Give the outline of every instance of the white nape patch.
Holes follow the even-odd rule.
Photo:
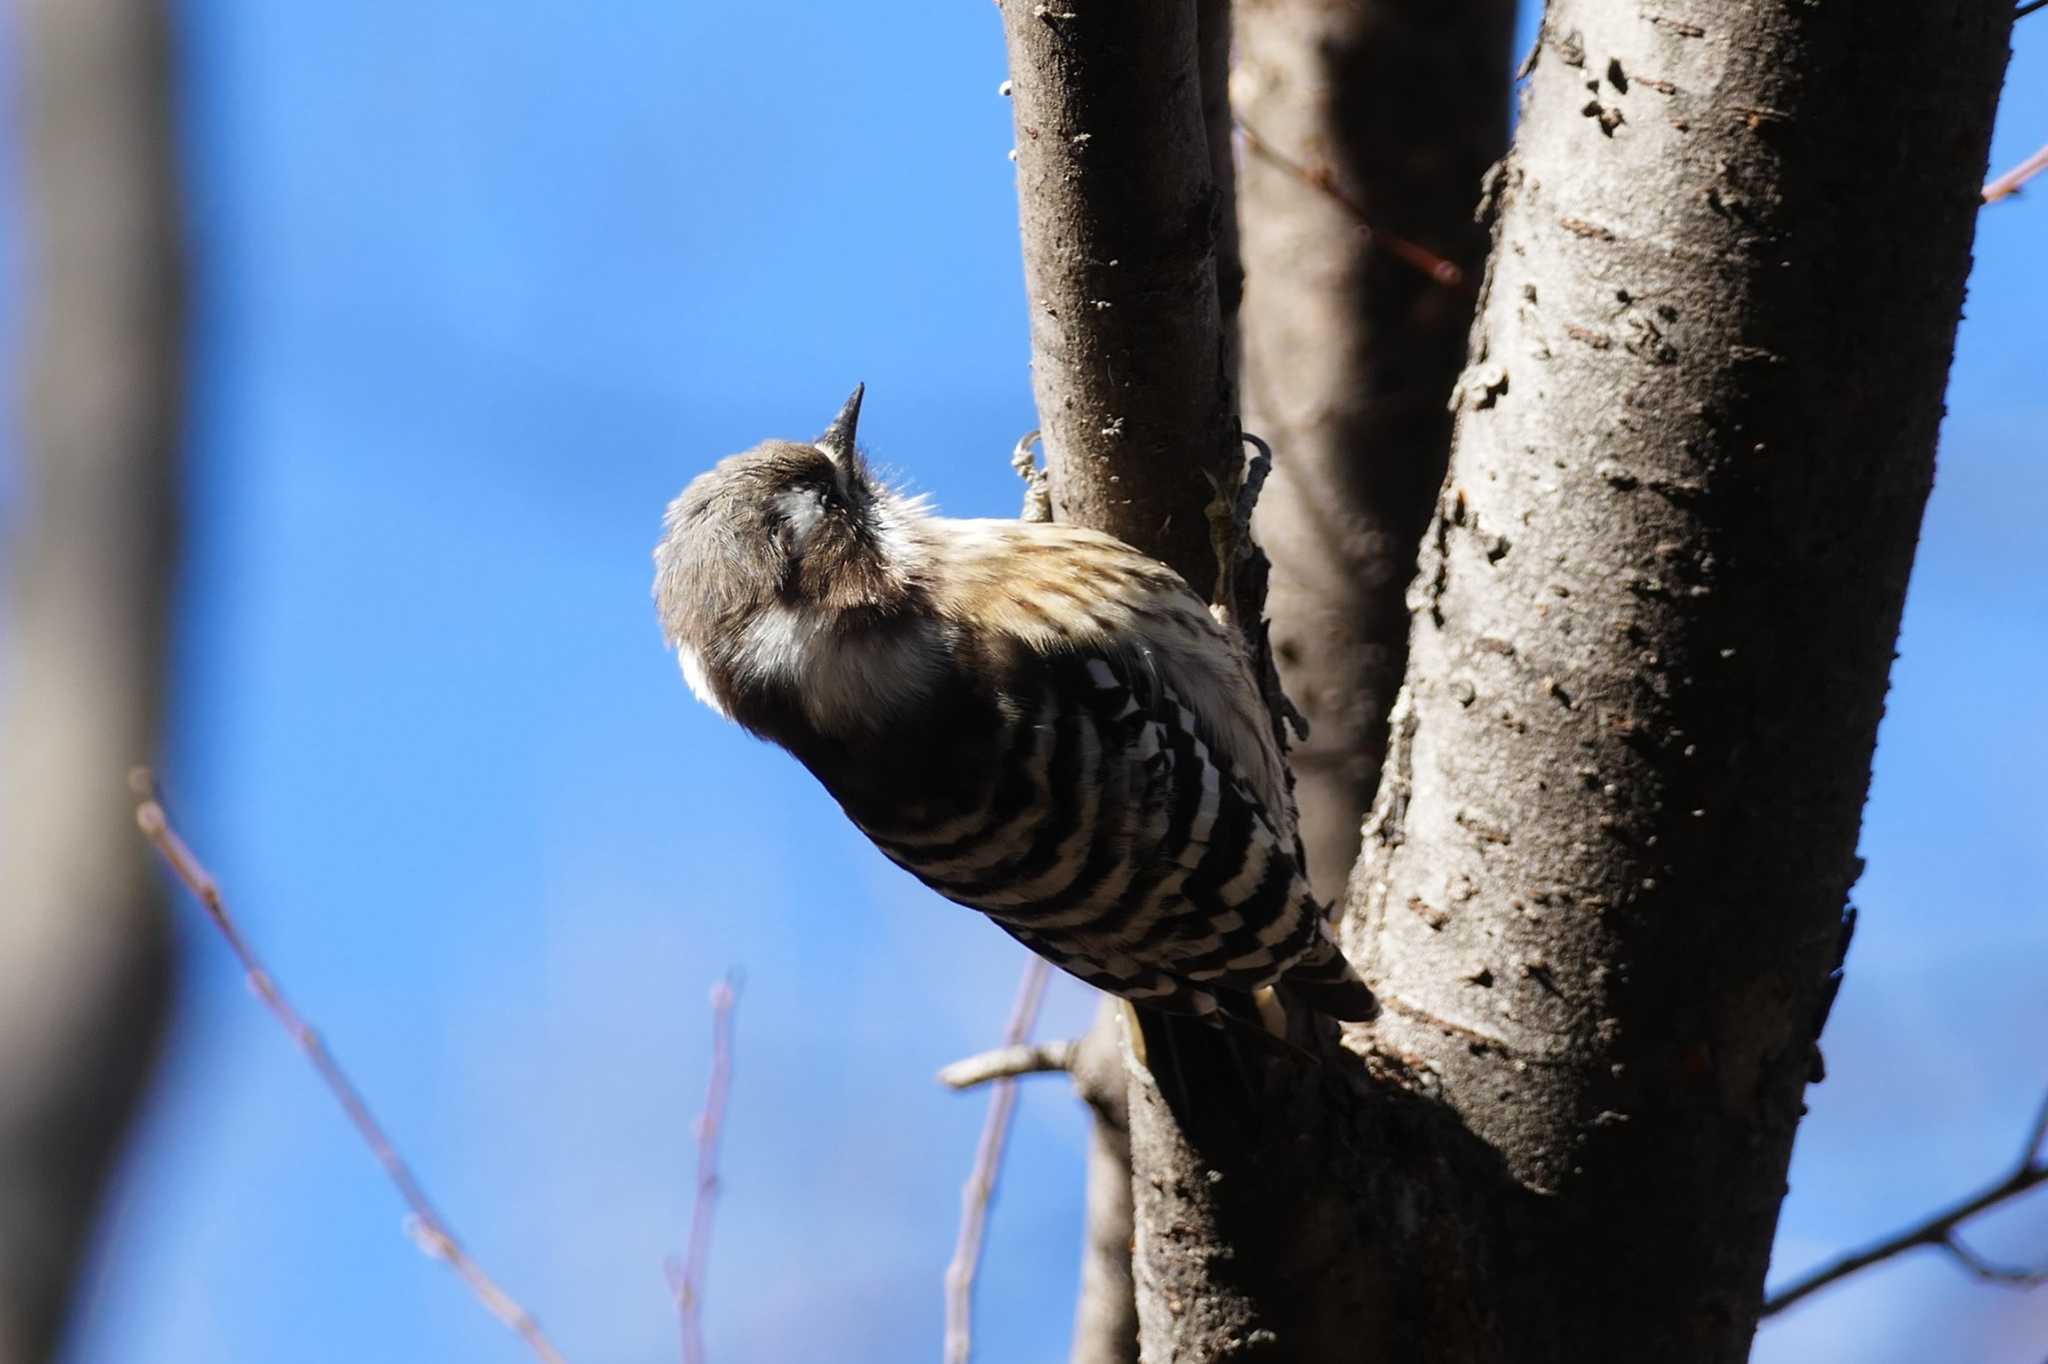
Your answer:
[[[779,603],[757,613],[746,626],[735,655],[736,668],[750,680],[759,683],[796,682],[801,680],[808,654],[813,647],[821,629],[817,613]]]
[[[729,714],[714,692],[697,651],[688,644],[680,645],[677,652],[683,675],[690,690],[699,700],[723,718],[731,719]]]
[[[798,488],[792,488],[777,494],[773,500],[776,510],[793,532],[795,540],[800,544],[806,539],[824,517],[824,507],[821,495],[815,491]]]
[[[796,696],[811,724],[824,733],[876,728],[930,694],[944,665],[944,650],[934,622],[891,630],[835,629],[837,614],[779,603],[755,616],[741,636],[733,663],[743,678],[759,686],[787,686]]]

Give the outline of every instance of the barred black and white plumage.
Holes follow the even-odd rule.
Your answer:
[[[694,692],[711,707],[797,756],[886,855],[947,898],[983,911],[1029,948],[1101,989],[1169,1011],[1206,1014],[1277,981],[1310,1006],[1344,1020],[1372,1017],[1375,1000],[1338,949],[1301,869],[1282,757],[1240,646],[1175,572],[1119,541],[1092,531],[1051,524],[941,518],[875,481],[853,444],[861,391],[817,443],[768,441],[700,475],[670,507],[654,585],[664,629]]]

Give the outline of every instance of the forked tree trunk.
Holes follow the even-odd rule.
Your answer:
[[[1320,1070],[1275,1063],[1247,1082],[1240,1055],[1176,1028],[1170,1092],[1139,1071],[1130,1090],[1140,1332],[1148,1360],[1741,1360],[1750,1346],[1792,1136],[1843,943],[1842,917],[1876,725],[1934,445],[2011,10],[2007,0],[1943,0],[1874,12],[1780,0],[1740,7],[1680,0],[1655,8],[1556,0],[1531,77],[1516,151],[1490,181],[1496,226],[1445,487],[1424,542],[1406,684],[1379,798],[1345,905],[1346,939],[1389,1007]],[[1005,3],[1017,105],[1027,263],[1070,256],[1096,266],[1143,224],[1187,224],[1186,199],[1148,205],[1051,160],[1084,149],[1112,168],[1183,147],[1122,141],[1137,126],[1101,100],[1199,124],[1185,9]],[[1118,453],[1175,448],[1221,459],[1213,403],[1148,408],[1157,431],[1069,423],[1050,450],[1071,514],[1114,503],[1185,506],[1202,499],[1183,460]],[[1050,426],[1065,397],[1047,361],[1095,353],[1081,328],[1137,349],[1187,333],[1146,319],[1215,293],[1214,273],[1063,320],[1058,352],[1038,351],[1038,396]],[[1189,544],[1128,516],[1112,527],[1203,581]]]

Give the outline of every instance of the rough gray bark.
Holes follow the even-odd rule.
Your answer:
[[[1214,579],[1207,506],[1214,496],[1211,480],[1230,479],[1241,464],[1231,359],[1219,316],[1216,258],[1227,209],[1205,132],[1196,4],[1037,6],[1024,0],[1002,3],[1014,108],[1021,226],[1032,341],[1034,385],[1057,519],[1100,528],[1155,553],[1201,588]]]
[[[26,0],[15,18],[24,56],[16,63],[24,148],[22,196],[33,258],[20,441],[25,517],[12,525],[0,822],[0,1154],[0,1363],[23,1364],[52,1354],[103,1180],[147,1071],[168,1003],[169,944],[146,849],[134,836],[124,773],[154,747],[173,532],[172,455],[178,422],[179,260],[163,13],[144,0]]]
[[[1245,426],[1271,442],[1277,457],[1254,524],[1273,565],[1268,606],[1281,681],[1313,726],[1292,756],[1311,880],[1326,897],[1338,896],[1359,850],[1359,829],[1377,783],[1389,712],[1406,658],[1408,620],[1404,597],[1449,451],[1451,389],[1462,367],[1488,235],[1473,217],[1484,172],[1506,152],[1513,0],[1446,5],[1436,0],[1241,0],[1236,9],[1236,58],[1230,93],[1246,126],[1297,166],[1331,176],[1343,202],[1254,147],[1244,158],[1238,209],[1247,282],[1242,323]],[[1388,251],[1361,220],[1461,266],[1466,280],[1446,286]]]
[[[1439,1217],[1441,1177],[1406,1179],[1358,1208],[1398,1265],[1430,1282],[1439,1312],[1489,1326],[1450,1350],[1430,1327],[1373,1332],[1389,1351],[1446,1359],[1742,1360],[1749,1350],[1800,1102],[1840,955],[1869,764],[1933,455],[2012,9],[2004,0],[1939,0],[1872,13],[1782,0],[1738,7],[1681,0],[1644,12],[1590,0],[1552,0],[1513,155],[1496,178],[1497,234],[1465,376],[1447,484],[1425,541],[1409,667],[1383,784],[1348,901],[1348,939],[1389,1009],[1360,1049],[1400,1076],[1375,1106],[1441,1105],[1502,1180],[1483,1218]]]

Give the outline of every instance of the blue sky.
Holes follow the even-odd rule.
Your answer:
[[[884,864],[792,762],[723,725],[688,697],[652,621],[648,555],[665,501],[711,459],[770,434],[814,435],[857,378],[870,386],[863,433],[881,460],[956,514],[1011,514],[1019,496],[1005,457],[1032,417],[999,18],[991,7],[490,3],[312,5],[199,0],[181,6],[192,227],[199,260],[191,468],[167,788],[254,940],[360,1081],[466,1241],[580,1361],[666,1360],[676,1339],[659,1265],[685,1238],[713,981],[732,964],[747,971],[707,1328],[715,1360],[898,1361],[937,1353],[941,1277],[982,1104],[939,1091],[931,1072],[998,1033],[1021,962],[1017,947]],[[1962,1191],[2008,1162],[2044,1075],[2048,770],[2048,598],[2036,561],[2048,504],[2043,195],[1985,213],[1942,454],[1865,830],[1864,914],[1783,1213],[1778,1278]],[[72,1361],[519,1360],[520,1346],[402,1238],[398,1201],[199,921],[181,905],[187,968],[176,1039],[106,1224]],[[1085,1127],[1062,1085],[1027,1086],[980,1292],[984,1364],[1060,1356],[1076,1269]],[[1930,1255],[1871,1274],[1764,1330],[1760,1360],[2038,1360],[2048,1301],[1980,1287]],[[1994,157],[2001,168],[2048,138],[2048,15],[2023,25]],[[1979,1246],[2017,1259],[2048,1244],[2048,1198],[1987,1224]],[[1046,1031],[1077,1031],[1092,1004],[1063,979],[1048,1000]]]

